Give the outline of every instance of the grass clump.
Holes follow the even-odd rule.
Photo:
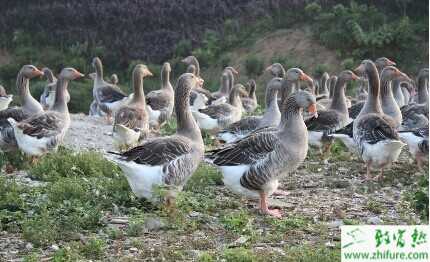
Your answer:
[[[316,261],[321,262],[327,262],[340,261],[340,249],[329,249],[325,247],[320,247],[308,246],[300,246],[288,247],[286,250],[286,257],[282,260],[285,261],[292,262],[296,261],[305,262],[312,262]]]
[[[228,262],[251,262],[256,260],[256,257],[254,253],[250,250],[243,248],[234,248],[232,249],[226,249],[223,254],[223,259]]]
[[[253,232],[252,229],[252,223],[253,219],[251,217],[249,213],[244,210],[240,210],[236,212],[232,212],[227,214],[222,217],[221,222],[227,230],[230,230],[240,234],[250,234]]]

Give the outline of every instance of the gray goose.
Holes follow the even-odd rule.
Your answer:
[[[309,139],[309,145],[314,146],[320,149],[324,148],[322,156],[324,157],[329,151],[332,140],[330,134],[344,127],[352,121],[349,117],[345,94],[345,90],[347,81],[356,80],[359,78],[350,70],[345,70],[339,74],[334,91],[332,100],[328,110],[323,111],[319,111],[318,116],[311,117],[305,121],[307,127]]]
[[[241,99],[244,110],[248,113],[251,113],[255,111],[258,105],[256,93],[256,84],[255,80],[251,79],[247,83],[249,87],[248,92],[248,96],[246,97],[242,97]]]
[[[261,131],[253,133],[233,143],[229,144],[222,148],[206,152],[206,161],[218,167],[223,172],[223,181],[226,186],[234,192],[247,197],[260,199],[260,209],[262,213],[277,217],[283,216],[279,210],[269,209],[268,204],[268,197],[278,188],[278,180],[285,176],[296,169],[306,157],[308,148],[307,141],[307,131],[304,123],[302,114],[303,108],[308,108],[309,111],[316,113],[315,97],[307,91],[298,91],[284,101],[282,112],[282,119],[278,129],[265,129]],[[301,72],[298,71],[297,78],[299,78]]]
[[[97,57],[95,57],[92,62],[92,66],[96,69],[96,76],[94,82],[93,88],[93,92],[94,100],[96,101],[99,108],[102,112],[106,114],[107,121],[110,123],[111,122],[111,118],[114,112],[128,101],[128,96],[117,86],[113,84],[106,82],[103,78],[103,66],[101,60]]]
[[[283,64],[278,63],[274,63],[265,69],[265,71],[270,72],[273,77],[280,78],[285,78],[286,76],[286,71],[282,65]]]
[[[1,85],[0,86],[0,111],[4,110],[8,108],[10,103],[13,99],[13,95],[8,95],[6,92],[5,88]]]
[[[395,66],[396,64],[395,62],[385,57],[381,57],[377,59],[376,58],[375,63],[374,63],[377,69],[379,74],[380,74],[385,67],[390,66]]]
[[[401,108],[401,112],[403,117],[403,120],[401,130],[409,130],[419,128],[428,125],[428,121],[429,115],[428,111],[429,109],[429,100],[427,95],[427,99],[422,99],[421,95],[426,98],[426,83],[429,77],[429,72],[428,68],[420,70],[418,77],[418,97],[420,102],[423,103],[405,105],[405,106]]]
[[[43,112],[43,108],[42,107],[37,100],[32,97],[29,89],[30,87],[29,83],[30,79],[43,75],[43,72],[38,69],[32,65],[24,65],[20,70],[18,74],[16,84],[21,101],[22,105],[21,107],[14,107],[5,109],[0,112],[0,150],[5,151],[14,151],[18,148],[12,125],[9,123],[8,119],[12,118],[17,121],[21,121],[35,114]]]
[[[206,107],[197,111],[193,111],[193,115],[197,122],[200,128],[209,131],[216,132],[225,128],[229,125],[235,122],[240,120],[242,115],[242,105],[240,97],[241,94],[247,94],[243,86],[237,83],[230,92],[229,99],[228,103],[225,103],[213,105],[213,104]]]
[[[393,162],[397,160],[402,148],[405,144],[400,141],[399,135],[394,126],[392,119],[383,113],[380,100],[380,86],[379,75],[375,65],[371,60],[365,60],[354,70],[360,74],[365,74],[369,80],[369,95],[359,115],[353,122],[353,136],[354,140],[357,145],[359,154],[367,166],[366,178],[371,180],[371,169],[376,168],[381,170],[379,175],[374,178],[377,179],[383,177],[383,168],[388,167]]]
[[[54,75],[51,69],[50,69],[46,67],[41,70],[44,72],[44,76],[47,78],[47,82],[48,82],[43,91],[40,97],[40,104],[43,106],[44,110],[51,110],[54,104],[55,99],[56,85],[57,79]],[[67,104],[70,100],[70,95],[67,89],[65,93],[65,97]]]
[[[149,116],[149,122],[151,126],[158,129],[166,123],[171,117],[173,112],[174,104],[174,91],[172,86],[170,82],[170,76],[171,68],[170,63],[166,62],[162,65],[161,74],[161,89],[159,90],[149,92],[146,97],[146,105]]]
[[[168,205],[169,204],[173,194],[170,194],[175,188],[180,190],[189,178],[194,172],[203,158],[204,152],[204,145],[200,130],[192,116],[189,105],[189,96],[192,88],[196,85],[197,79],[195,75],[189,73],[185,73],[178,78],[175,90],[175,109],[177,124],[176,134],[170,136],[155,138],[144,141],[141,145],[122,153],[117,153],[109,152],[117,155],[113,161],[117,163],[124,173],[135,195],[157,203],[157,197],[154,193],[154,189],[158,186],[167,187],[169,191]]]
[[[201,78],[197,76],[197,69],[195,65],[193,64],[189,64],[187,68],[186,73],[190,73],[194,74],[197,78],[198,80],[196,83],[196,85],[191,92],[190,98],[190,102],[193,107],[195,99],[198,97],[198,94],[205,96],[207,101],[209,102],[209,100],[211,101],[216,100],[212,95],[212,93],[208,90],[203,88],[203,82],[204,82]]]
[[[221,103],[226,102],[229,95],[231,89],[234,85],[234,74],[238,75],[238,73],[233,67],[229,66],[227,66],[223,71],[221,78],[221,84],[219,90],[213,93],[212,94],[213,98],[218,101],[214,101],[214,103]],[[226,83],[223,77],[224,74],[226,74],[227,78]]]
[[[149,70],[146,65],[139,64],[134,67],[132,78],[133,84],[134,94],[130,102],[118,109],[115,115],[113,130],[113,137],[117,146],[120,150],[137,145],[138,141],[146,136],[149,128],[149,117],[147,112],[144,92],[143,87],[143,79],[147,76],[152,76],[152,74]]]
[[[225,129],[219,132],[217,136],[219,140],[229,143],[233,142],[248,135],[253,131],[260,128],[267,127],[275,127],[279,125],[281,118],[281,113],[278,106],[278,93],[281,89],[283,85],[283,79],[275,77],[267,84],[266,91],[266,108],[265,113],[261,116],[252,116],[246,117],[232,124]]]
[[[40,113],[18,122],[11,118],[8,119],[14,130],[15,137],[20,150],[33,157],[39,156],[50,151],[55,150],[62,141],[66,132],[70,125],[70,118],[65,94],[69,81],[82,77],[83,75],[73,68],[64,68],[61,72],[57,81],[55,100],[52,110]]]

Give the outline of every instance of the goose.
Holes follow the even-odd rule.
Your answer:
[[[308,111],[316,113],[316,101],[314,96],[308,92],[300,90],[289,97],[285,99],[282,110],[282,119],[278,129],[267,129],[253,133],[222,148],[209,151],[205,154],[205,160],[220,169],[223,175],[223,181],[226,186],[235,193],[251,198],[259,199],[261,213],[276,217],[282,217],[281,211],[274,209],[269,209],[268,204],[268,197],[278,188],[278,180],[295,170],[306,157],[308,148],[307,133],[302,114],[303,108],[307,108]],[[297,78],[305,76],[297,74]],[[297,73],[305,74],[301,70]]]
[[[419,101],[424,103],[412,104],[408,104],[401,108],[401,112],[403,117],[403,121],[402,123],[401,130],[409,130],[419,128],[428,125],[428,121],[429,115],[428,111],[429,109],[429,98],[425,99],[420,98],[421,94],[425,98],[427,90],[423,91],[423,89],[426,89],[426,81],[428,81],[429,73],[428,69],[424,69],[419,72],[418,78],[418,95]]]
[[[267,127],[275,127],[279,125],[281,118],[281,113],[278,106],[277,97],[278,91],[281,91],[283,78],[274,77],[267,85],[266,90],[266,108],[265,112],[263,116],[252,116],[246,117],[230,125],[225,129],[219,132],[217,136],[218,140],[224,141],[230,143],[242,138],[249,134],[253,131],[260,128]]]
[[[392,83],[393,91],[393,95],[395,100],[399,107],[400,108],[401,108],[409,103],[406,101],[402,91],[401,86],[402,81],[400,78],[396,79],[398,78],[394,79]]]
[[[380,97],[380,86],[379,75],[375,65],[371,60],[365,60],[354,70],[361,75],[365,74],[369,80],[369,94],[364,106],[360,113],[353,123],[353,136],[354,140],[357,145],[359,154],[367,166],[366,178],[371,180],[371,168],[377,168],[381,170],[379,175],[373,179],[383,178],[383,168],[388,167],[393,162],[397,160],[402,148],[405,144],[401,141],[398,133],[394,127],[393,120],[384,114],[381,106]]]
[[[192,113],[201,129],[207,130],[212,132],[216,132],[241,119],[242,113],[242,105],[240,97],[240,93],[246,93],[242,85],[239,84],[234,86],[230,92],[229,99],[228,103],[224,103],[216,105],[210,105],[205,108],[201,109]]]
[[[32,96],[29,89],[30,87],[29,83],[30,79],[43,75],[44,73],[33,65],[24,65],[20,70],[18,74],[16,84],[21,101],[22,105],[21,107],[13,107],[5,109],[0,111],[0,150],[5,152],[17,150],[18,148],[12,125],[9,123],[8,118],[12,118],[17,121],[21,121],[35,114],[43,112],[43,109],[39,102],[35,99]]]
[[[128,97],[118,86],[111,84],[107,82],[103,79],[103,67],[100,58],[96,57],[92,60],[92,65],[96,71],[96,76],[94,80],[93,91],[94,100],[97,102],[99,108],[106,116],[108,123],[112,122],[111,121],[112,115],[114,112],[128,101]]]
[[[326,72],[325,71],[321,77],[320,82],[319,88],[320,86],[319,95],[321,97],[328,98],[329,96],[328,81],[330,77],[328,73]]]
[[[243,108],[247,113],[251,113],[255,111],[258,105],[256,93],[256,84],[255,80],[251,79],[248,83],[249,88],[248,92],[248,96],[244,97],[241,98]]]
[[[40,103],[44,109],[44,110],[48,110],[52,109],[55,99],[56,83],[57,79],[54,75],[51,69],[50,69],[46,67],[42,69],[42,70],[48,82],[43,91],[40,97]],[[70,100],[70,95],[68,91],[66,89],[65,95],[65,97],[67,104]]]
[[[357,90],[357,94],[356,95],[358,102],[364,101],[367,99],[368,93],[368,83],[367,79],[363,78],[360,78],[359,81],[359,86]],[[358,115],[359,111],[357,114]]]
[[[8,108],[9,106],[9,105],[13,99],[13,95],[8,95],[6,92],[5,88],[1,85],[0,86],[0,111],[2,111]]]
[[[329,151],[332,140],[330,134],[344,127],[352,121],[349,117],[345,94],[345,90],[347,81],[357,80],[358,78],[351,70],[345,70],[340,73],[336,82],[336,86],[334,88],[333,98],[328,110],[320,111],[317,117],[313,117],[306,120],[305,123],[307,127],[309,140],[308,139],[309,145],[316,147],[320,149],[323,148],[322,157],[325,158],[326,153]]]
[[[175,90],[175,111],[177,123],[177,129],[175,134],[170,136],[154,138],[144,141],[141,145],[122,153],[109,152],[115,155],[112,160],[122,169],[134,194],[141,198],[145,198],[153,202],[157,203],[158,199],[154,192],[155,188],[160,186],[169,188],[169,193],[166,201],[168,205],[173,197],[174,189],[181,190],[188,179],[195,171],[203,158],[204,152],[204,145],[200,130],[196,122],[192,116],[189,105],[189,98],[191,90],[196,85],[197,77],[190,73],[184,73],[178,78]]]
[[[328,81],[329,91],[329,99],[333,99],[333,95],[334,95],[335,88],[338,78],[336,75],[332,75],[332,77],[331,75]]]
[[[408,145],[409,152],[412,154],[415,159],[420,170],[422,170],[423,162],[428,160],[429,152],[429,147],[428,143],[429,139],[429,125],[412,131],[399,131],[400,139]]]
[[[146,97],[146,106],[149,116],[149,122],[151,126],[157,129],[161,127],[170,119],[173,112],[174,104],[174,91],[172,86],[170,82],[170,76],[171,68],[170,63],[166,62],[162,65],[161,74],[161,89],[159,90],[149,92]]]
[[[425,69],[421,69],[418,75],[418,85],[417,102],[418,104],[422,104],[427,103],[429,99],[428,89],[429,69],[427,68],[423,68]]]
[[[67,89],[69,81],[85,76],[73,68],[63,68],[56,83],[56,90],[55,101],[52,110],[40,113],[32,116],[19,122],[12,118],[8,118],[8,120],[12,125],[18,146],[20,150],[34,158],[50,151],[55,150],[62,141],[67,130],[70,125],[70,118],[67,105],[65,98],[65,90]]]
[[[138,141],[146,136],[149,128],[149,118],[148,113],[146,110],[146,103],[143,88],[143,79],[148,76],[152,76],[152,74],[149,70],[146,65],[139,64],[134,67],[132,76],[134,93],[133,97],[129,103],[119,108],[115,114],[113,129],[113,139],[120,150],[137,145]]]
[[[205,104],[210,104],[209,101],[217,100],[212,96],[212,95],[210,91],[203,88],[203,79],[202,79],[195,74],[197,74],[197,70],[195,65],[193,64],[189,64],[187,68],[186,73],[190,73],[194,74],[197,78],[196,86],[195,86],[191,92],[190,97],[190,102],[193,107],[194,103],[194,102],[197,97],[197,94],[200,94],[205,96],[208,102]]]
[[[231,89],[234,85],[234,75],[232,74],[238,74],[238,73],[233,67],[229,66],[228,66],[223,70],[223,74],[227,74],[227,78],[225,81],[222,76],[221,79],[221,83],[220,87],[218,91],[212,93],[212,96],[217,100],[223,98],[225,103],[228,100],[226,99],[229,95],[229,93]]]

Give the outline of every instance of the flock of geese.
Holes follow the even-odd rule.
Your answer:
[[[235,82],[238,72],[232,67],[227,67],[222,71],[219,90],[213,93],[205,89],[198,61],[193,55],[181,60],[188,65],[187,71],[179,77],[174,89],[170,81],[171,66],[166,61],[161,68],[161,89],[145,94],[143,86],[144,79],[153,75],[143,63],[136,65],[132,73],[132,85],[134,92],[128,96],[117,86],[118,78],[114,74],[109,82],[104,80],[102,61],[96,57],[92,61],[95,72],[88,75],[93,79],[93,100],[89,114],[105,118],[113,127],[112,137],[120,152],[109,152],[108,159],[118,164],[123,171],[133,192],[138,196],[157,202],[161,199],[154,192],[154,187],[160,186],[167,189],[166,203],[170,203],[188,179],[197,169],[201,161],[205,161],[219,168],[223,175],[224,184],[235,193],[259,200],[260,212],[277,217],[282,217],[281,211],[268,208],[268,197],[273,194],[286,194],[278,189],[278,180],[295,170],[305,160],[309,145],[320,149],[322,160],[327,158],[334,140],[339,139],[367,165],[366,179],[378,180],[382,177],[384,168],[388,168],[398,157],[405,144],[421,169],[423,160],[428,159],[428,86],[429,68],[421,69],[415,81],[395,67],[396,63],[385,57],[373,61],[365,60],[353,71],[347,70],[340,72],[337,76],[324,73],[319,81],[314,80],[299,68],[284,69],[281,64],[275,63],[266,69],[273,77],[267,84],[265,91],[265,113],[258,116],[250,116],[258,106],[256,94],[256,83],[253,79],[244,85]],[[63,68],[57,77],[47,67],[40,70],[32,65],[24,65],[17,75],[17,89],[22,102],[21,107],[8,107],[13,98],[0,87],[0,150],[5,151],[19,150],[35,159],[49,151],[55,151],[63,139],[70,125],[70,118],[67,104],[71,98],[68,89],[69,82],[85,76],[74,68]],[[44,75],[48,81],[39,102],[30,93],[30,79]],[[157,132],[174,114],[177,125],[176,133],[170,136],[157,136]],[[202,136],[202,130],[216,137],[218,148],[206,151]],[[344,92],[349,81],[360,81],[356,97],[347,97]],[[381,170],[377,176],[371,177],[371,169]]]

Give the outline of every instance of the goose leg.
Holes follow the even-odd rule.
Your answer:
[[[382,180],[383,176],[383,168],[381,168],[380,174],[375,177],[374,180],[377,181]]]
[[[365,179],[367,180],[371,180],[372,178],[371,174],[370,161],[366,163],[366,175]]]
[[[269,209],[268,207],[267,194],[263,192],[260,192],[260,210],[263,214],[267,214],[273,216],[277,218],[281,218],[282,216],[280,210],[276,209]]]
[[[416,160],[419,171],[423,171],[423,162],[421,156],[418,154],[416,154]]]

